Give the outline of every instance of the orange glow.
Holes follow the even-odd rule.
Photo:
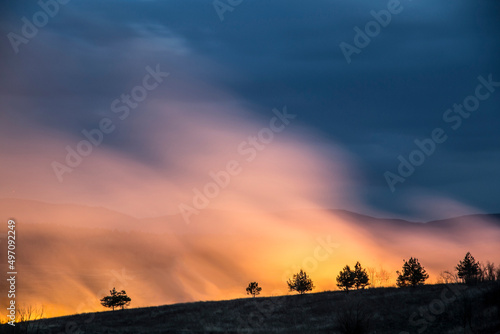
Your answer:
[[[500,263],[499,252],[500,229],[485,221],[477,221],[473,226],[445,229],[426,230],[404,227],[386,222],[369,223],[358,217],[326,210],[331,207],[365,211],[349,187],[357,177],[349,156],[337,148],[330,156],[302,130],[285,129],[250,162],[238,152],[238,146],[269,123],[266,118],[260,123],[250,122],[243,112],[213,111],[219,116],[213,119],[194,112],[195,105],[172,104],[167,108],[159,104],[152,107],[153,112],[121,125],[123,130],[136,135],[147,162],[116,151],[105,145],[97,149],[59,183],[50,166],[53,159],[61,159],[65,145],[74,144],[76,139],[55,133],[35,132],[23,137],[4,126],[8,150],[0,150],[0,160],[9,162],[0,166],[5,183],[0,190],[0,221],[13,218],[17,221],[19,275],[17,301],[25,305],[43,305],[47,316],[51,316],[105,310],[98,301],[113,288],[124,289],[132,299],[131,308],[191,301],[226,299],[246,297],[245,288],[250,281],[258,281],[264,296],[287,294],[286,279],[303,267],[312,278],[318,291],[336,289],[335,277],[345,264],[353,266],[358,259],[364,267],[384,268],[393,274],[390,284],[394,284],[396,270],[401,268],[403,258],[418,257],[435,281],[440,271],[449,270],[469,251],[479,260]],[[194,188],[201,189],[211,180],[209,173],[223,170],[230,160],[239,161],[242,172],[231,178],[230,183],[187,223],[179,212],[179,203],[192,204]],[[5,236],[1,236],[0,258],[5,258]],[[148,137],[139,136],[148,128]],[[9,198],[16,191],[17,199]]]
[[[499,236],[498,228],[488,227],[488,222],[478,222],[474,229],[468,232],[467,242],[462,231],[458,234],[448,231],[443,234],[419,233],[412,235],[386,230],[382,232],[391,238],[386,244],[377,244],[375,235],[363,232],[359,222],[350,221],[331,212],[306,210],[288,214],[243,215],[245,224],[237,234],[223,229],[219,235],[210,235],[210,231],[196,233],[197,223],[187,227],[184,233],[149,233],[137,230],[127,232],[95,228],[70,227],[55,219],[52,224],[26,224],[22,214],[18,219],[19,250],[22,255],[19,261],[18,301],[26,305],[43,305],[47,316],[51,316],[104,310],[98,302],[111,288],[125,289],[132,298],[132,307],[148,306],[190,301],[228,299],[245,297],[245,288],[249,281],[257,280],[263,288],[262,296],[287,294],[286,279],[303,267],[313,279],[317,291],[336,290],[335,277],[345,264],[353,265],[358,260],[366,267],[383,267],[393,274],[389,286],[395,283],[395,270],[400,269],[404,257],[417,256],[431,275],[430,283],[435,281],[440,271],[450,269],[463,257],[465,249],[470,250],[479,260],[499,261],[491,250]],[[222,228],[241,215],[220,211],[209,211],[206,217],[215,224],[211,228]],[[305,220],[312,222],[304,225]]]

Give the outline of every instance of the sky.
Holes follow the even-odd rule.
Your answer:
[[[357,176],[350,189],[369,211],[382,211],[392,215],[427,217],[417,203],[430,196],[456,201],[481,212],[498,212],[498,130],[499,89],[493,91],[465,118],[454,112],[444,121],[445,112],[475,92],[479,76],[494,82],[499,80],[497,3],[493,1],[438,3],[427,1],[378,2],[320,1],[309,3],[294,1],[280,2],[236,1],[232,4],[203,1],[107,1],[105,5],[97,1],[76,1],[48,6],[49,16],[44,14],[42,6],[33,2],[22,1],[2,7],[2,49],[1,84],[3,125],[25,139],[27,145],[36,138],[36,132],[80,141],[82,130],[96,127],[102,118],[113,114],[109,103],[140,83],[148,68],[158,68],[170,74],[134,111],[128,123],[140,122],[139,117],[153,119],[151,102],[161,100],[167,107],[176,103],[189,103],[193,111],[220,125],[226,122],[247,122],[236,119],[243,110],[250,121],[263,124],[273,108],[286,107],[296,118],[289,133],[308,132],[310,146],[333,146],[347,153]],[[147,137],[147,125],[135,134],[126,131],[134,125],[120,125],[119,129],[107,136],[99,148],[122,153],[132,160],[155,164],[155,155],[139,137]],[[442,128],[447,139],[428,154],[414,156],[418,165],[410,175],[398,173],[399,155],[407,160],[417,147],[414,140],[430,139],[435,128]],[[23,18],[40,25],[35,34],[26,27]],[[37,166],[32,173],[44,173],[49,166]],[[339,204],[326,198],[325,204],[334,207]],[[63,151],[50,158],[60,161]],[[383,22],[373,25],[376,16]]]
[[[5,159],[22,159],[33,179],[25,186],[21,180],[2,182],[0,196],[45,200],[49,202],[79,202],[60,183],[51,162],[65,160],[65,145],[75,145],[84,138],[81,131],[95,129],[104,117],[114,120],[116,127],[83,163],[87,165],[63,176],[63,183],[74,182],[67,179],[90,178],[86,182],[99,182],[98,165],[92,158],[97,150],[122,155],[128,164],[141,163],[149,168],[190,169],[173,160],[184,160],[183,153],[201,148],[194,138],[202,132],[236,131],[244,141],[253,132],[246,132],[247,123],[261,129],[272,116],[272,110],[286,108],[295,118],[281,137],[291,137],[295,142],[356,174],[346,186],[350,195],[343,202],[336,201],[336,180],[324,179],[331,187],[323,196],[324,206],[419,219],[441,218],[433,197],[468,208],[464,212],[500,212],[497,199],[499,194],[498,108],[500,101],[498,85],[479,89],[488,98],[474,99],[475,89],[481,82],[478,77],[495,82],[500,81],[498,58],[498,1],[457,1],[452,3],[429,1],[316,1],[312,3],[299,1],[233,1],[231,5],[226,2],[194,1],[74,1],[58,3],[21,1],[2,5],[0,83],[2,126],[2,152]],[[175,105],[182,117],[191,112],[190,134],[191,144],[173,135],[160,149],[152,148],[153,126],[166,135],[176,127],[170,122],[161,127],[155,117],[155,104],[171,110]],[[114,112],[111,103],[142,83],[147,67],[169,73],[131,112]],[[417,166],[405,174],[397,171],[403,157],[408,162],[413,150],[418,150],[414,140],[426,141],[439,128],[444,131],[434,149],[429,144],[427,154],[416,153],[412,156]],[[45,159],[43,165],[29,151],[21,158],[12,152],[16,146],[28,149],[45,140],[53,140],[52,144],[44,145]],[[462,104],[469,95],[472,112],[446,112],[456,104]],[[57,187],[59,194],[51,196],[33,190],[33,182],[48,191]],[[172,197],[168,211],[173,213],[182,201]],[[4,161],[4,175],[14,173]],[[335,161],[339,152],[347,156],[343,161]],[[163,111],[162,117],[174,117],[172,111]],[[220,154],[222,150],[216,146],[211,154]],[[117,101],[115,109],[128,107]],[[138,216],[157,214],[134,212]]]
[[[21,1],[0,3],[0,219],[19,219],[24,240],[24,275],[20,282],[26,297],[52,305],[52,315],[101,310],[95,298],[110,289],[108,277],[124,270],[136,279],[126,288],[134,295],[135,306],[238,297],[250,276],[266,284],[265,295],[283,288],[283,278],[307,263],[321,289],[332,289],[332,275],[351,261],[396,272],[402,257],[420,256],[435,282],[441,270],[451,269],[467,247],[483,261],[489,260],[499,236],[495,223],[477,221],[474,230],[462,226],[408,235],[402,226],[386,223],[380,231],[362,225],[363,221],[332,215],[327,209],[341,209],[374,216],[422,222],[475,213],[500,213],[499,138],[500,82],[498,0],[438,2],[425,0],[357,1],[144,0],[98,1],[61,0]],[[323,262],[315,252],[329,238],[332,250]],[[102,257],[90,272],[88,258]],[[50,279],[54,274],[64,278],[64,286]],[[90,298],[90,305],[75,305],[83,298]],[[71,294],[70,303],[63,303],[65,294]],[[150,284],[143,296],[144,280]]]

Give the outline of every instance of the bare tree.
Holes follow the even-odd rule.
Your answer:
[[[453,283],[457,283],[459,282],[459,278],[457,274],[447,270],[441,272],[438,279],[438,283],[443,283],[448,284]]]
[[[494,263],[492,263],[488,261],[484,267],[485,273],[485,279],[489,281],[493,281],[496,279],[496,275]]]
[[[22,333],[36,334],[40,333],[41,324],[38,320],[42,319],[44,315],[44,311],[43,306],[39,307],[35,307],[31,305],[26,306],[18,307],[17,312],[17,318],[16,320],[19,332]]]
[[[392,274],[383,268],[379,268],[381,269],[376,273],[376,280],[379,286],[387,286],[389,281],[391,278]]]

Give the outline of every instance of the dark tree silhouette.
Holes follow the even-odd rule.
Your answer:
[[[412,286],[423,285],[425,281],[429,276],[423,267],[416,258],[410,258],[409,262],[403,259],[404,263],[402,272],[397,271],[398,276],[397,279],[397,283],[396,283],[398,287]]]
[[[338,287],[347,291],[351,288],[352,288],[355,282],[355,272],[351,270],[349,266],[347,265],[346,265],[336,278]]]
[[[288,280],[287,282],[289,289],[289,291],[296,291],[300,294],[303,294],[308,291],[312,291],[313,288],[314,290],[314,286],[311,278],[301,269],[299,273],[293,275],[293,278]]]
[[[124,310],[125,306],[129,306],[131,301],[131,298],[127,296],[125,290],[121,290],[123,291],[118,292],[118,299],[117,306]]]
[[[247,288],[246,287],[246,292],[254,297],[257,295],[259,295],[262,289],[263,288],[259,287],[257,282],[250,282]]]
[[[359,288],[363,289],[368,285],[370,284],[369,281],[368,275],[365,269],[362,268],[360,262],[358,261],[355,266],[354,275],[354,285],[358,290]]]
[[[110,291],[110,295],[104,297],[100,300],[102,305],[105,307],[112,308],[114,311],[115,307],[121,307],[121,309],[124,309],[124,307],[129,305],[131,301],[131,298],[127,296],[125,290],[123,290],[119,292],[114,288]]]
[[[463,260],[455,267],[458,272],[458,277],[463,280],[466,284],[471,284],[477,282],[480,276],[481,272],[479,262],[476,261],[469,251],[468,251]]]

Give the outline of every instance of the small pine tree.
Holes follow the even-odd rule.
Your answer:
[[[355,284],[355,272],[351,270],[349,266],[347,265],[346,265],[336,278],[338,287],[347,291]]]
[[[110,289],[110,295],[104,297],[100,300],[102,305],[103,306],[105,307],[114,309],[116,306],[116,296],[117,292],[115,288],[114,287],[111,291]]]
[[[258,286],[258,283],[256,282],[250,282],[247,288],[246,287],[246,292],[254,297],[257,295],[259,295],[262,288]]]
[[[403,271],[401,272],[397,271],[398,276],[396,286],[400,287],[423,285],[425,281],[429,276],[416,258],[410,258],[409,262],[404,260]]]
[[[369,281],[368,275],[365,269],[362,268],[360,262],[358,261],[355,266],[354,275],[354,286],[358,289],[363,289],[368,285],[370,284]]]
[[[301,269],[299,273],[293,275],[293,278],[288,280],[287,282],[289,289],[289,291],[296,291],[300,294],[303,294],[308,291],[312,291],[313,288],[314,290],[314,286],[311,278]]]
[[[477,282],[479,278],[481,271],[479,263],[473,257],[468,251],[463,260],[455,267],[458,272],[458,277],[463,280],[466,284],[471,284]]]
[[[121,307],[121,309],[124,309],[124,307],[130,305],[131,299],[131,298],[127,296],[125,290],[120,291],[118,292],[114,287],[111,291],[110,289],[110,295],[104,297],[100,300],[102,305],[105,307],[112,308],[114,311],[115,307]]]
[[[121,307],[122,311],[125,307],[125,306],[129,306],[131,302],[131,298],[127,296],[125,290],[121,290],[121,291],[117,293],[118,298],[117,303],[117,307]]]

